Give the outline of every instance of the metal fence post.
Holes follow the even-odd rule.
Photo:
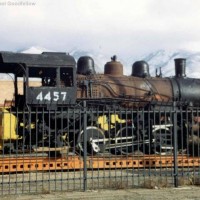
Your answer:
[[[178,171],[177,156],[177,151],[178,153],[177,147],[178,149],[177,144],[177,117],[176,104],[174,101],[173,106],[173,131],[174,139],[173,137],[174,141],[173,143],[174,149],[173,157],[174,159],[174,186],[177,187],[178,187]]]
[[[87,123],[87,116],[86,101],[83,102],[84,109],[83,112],[84,110],[83,119],[83,128],[84,132],[83,135],[84,139],[83,144],[84,142],[83,147],[84,145],[83,154],[84,169],[83,174],[84,172],[83,177],[83,185],[84,183],[83,187],[85,192],[87,189],[87,129],[86,131]]]

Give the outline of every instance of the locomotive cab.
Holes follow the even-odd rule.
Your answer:
[[[71,104],[75,104],[76,98],[76,83],[75,79],[76,71],[76,63],[73,57],[70,56],[65,53],[56,53],[46,52],[38,55],[34,54],[26,54],[6,52],[0,52],[0,73],[14,73],[14,82],[15,106],[22,107],[26,105],[41,107],[53,108],[60,107]],[[21,90],[19,93],[19,80],[23,79],[23,85]]]

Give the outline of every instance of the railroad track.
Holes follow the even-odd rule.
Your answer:
[[[8,173],[40,171],[47,171],[78,170],[82,170],[84,167],[84,162],[82,157],[76,155],[53,158],[45,156],[33,156],[29,155],[29,156],[20,157],[16,156],[10,157],[0,157],[0,174]],[[144,155],[142,156],[120,156],[104,157],[102,156],[88,157],[86,162],[88,171],[90,169],[118,169],[139,168],[153,168],[174,167],[174,160],[173,156],[169,155],[162,156],[154,155]],[[189,157],[185,155],[177,156],[177,163],[178,167],[199,167],[200,163],[200,157]]]

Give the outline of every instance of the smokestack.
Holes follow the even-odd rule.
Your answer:
[[[178,59],[174,59],[175,63],[175,76],[178,77],[186,77],[185,71],[186,69],[186,59],[182,58],[176,58]]]

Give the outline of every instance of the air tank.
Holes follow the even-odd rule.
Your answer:
[[[87,56],[83,56],[79,58],[77,64],[77,74],[88,75],[97,73],[95,71],[94,63],[94,61],[91,57]]]
[[[149,70],[149,66],[147,62],[143,61],[136,61],[132,66],[132,73],[131,75],[133,76],[145,78],[143,77],[150,77]]]

